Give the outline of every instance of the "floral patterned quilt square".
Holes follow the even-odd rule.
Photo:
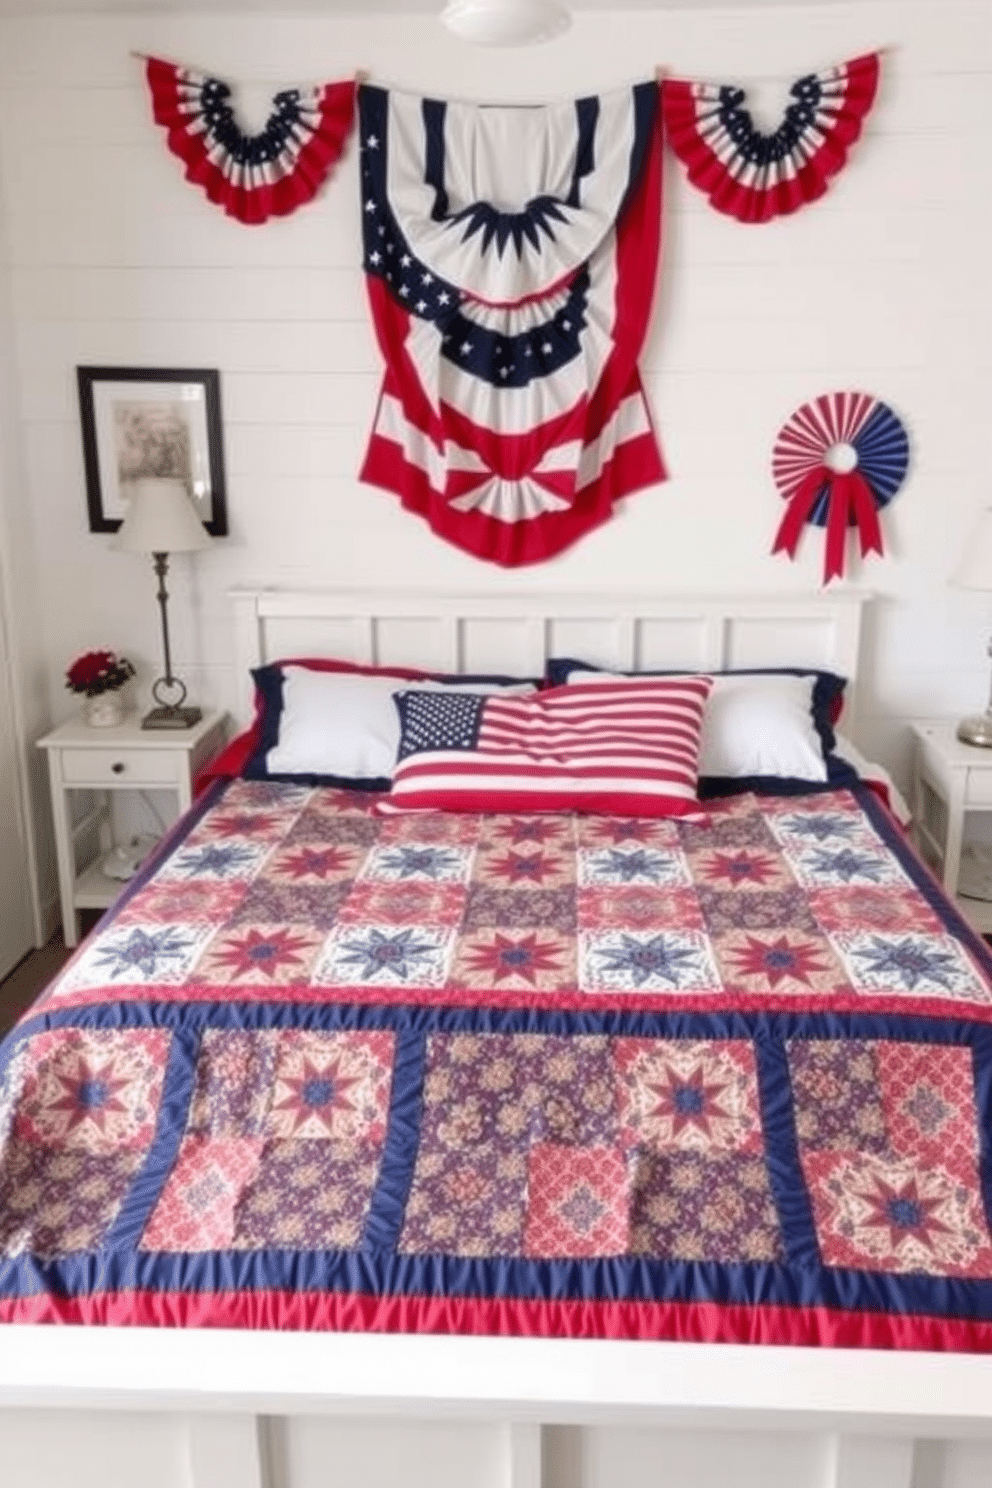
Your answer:
[[[207,793],[0,1048],[0,1320],[710,1340],[981,1351],[992,1349],[992,960],[870,792],[859,786],[801,796],[731,796],[691,822],[570,815],[376,814],[374,795],[239,779]]]

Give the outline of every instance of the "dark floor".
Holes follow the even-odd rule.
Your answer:
[[[61,928],[43,947],[30,953],[0,982],[0,1037],[10,1028],[60,970],[73,951],[64,945]],[[81,932],[86,934],[99,917],[98,913],[88,914],[84,912],[81,916]]]

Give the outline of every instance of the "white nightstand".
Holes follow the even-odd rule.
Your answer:
[[[65,943],[71,947],[79,941],[77,911],[84,908],[106,909],[117,898],[125,884],[106,876],[99,866],[104,855],[113,846],[110,827],[110,792],[133,790],[174,790],[180,813],[191,805],[193,782],[200,768],[224,746],[226,714],[211,711],[190,729],[142,731],[138,715],[130,715],[118,726],[99,730],[73,719],[38,740],[38,747],[47,751],[58,864],[60,901]],[[70,812],[69,794],[78,789],[97,793],[97,806],[74,826]],[[80,868],[77,862],[77,843],[87,835],[91,839],[95,828],[101,849],[96,859]]]
[[[919,849],[926,860],[933,867],[971,925],[982,934],[992,934],[992,901],[957,895],[966,813],[992,812],[992,749],[965,744],[956,738],[956,721],[922,721],[911,724],[915,742],[913,784],[914,828]]]

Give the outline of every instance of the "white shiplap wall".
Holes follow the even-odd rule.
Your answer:
[[[222,389],[231,537],[194,560],[174,560],[172,620],[176,663],[202,701],[226,703],[233,694],[228,586],[234,582],[501,590],[781,591],[818,585],[823,540],[807,540],[796,565],[768,555],[781,507],[769,476],[769,449],[780,423],[804,399],[831,388],[862,387],[888,400],[907,422],[914,452],[910,479],[884,517],[888,559],[855,568],[851,579],[882,594],[872,624],[863,743],[902,772],[908,716],[969,711],[985,701],[992,600],[952,590],[946,580],[987,492],[986,425],[992,387],[992,301],[987,286],[992,234],[985,124],[992,69],[992,28],[985,3],[867,3],[813,8],[581,13],[563,39],[533,49],[485,51],[447,36],[431,16],[81,16],[0,21],[0,173],[18,409],[3,432],[23,460],[24,477],[6,490],[19,533],[20,590],[37,598],[37,661],[52,718],[72,708],[61,671],[80,647],[103,643],[128,651],[151,677],[160,661],[151,567],[87,532],[74,373],[76,363],[219,367]],[[135,49],[185,61],[239,83],[246,120],[259,119],[274,87],[366,71],[375,81],[472,99],[538,99],[606,88],[652,70],[750,83],[762,117],[778,118],[788,83],[801,72],[877,47],[889,47],[880,99],[851,163],[823,202],[771,226],[745,227],[715,214],[669,163],[660,289],[643,367],[672,479],[627,501],[616,518],[557,559],[536,569],[505,573],[446,546],[386,494],[356,483],[380,369],[362,298],[355,142],[322,196],[290,218],[250,229],[228,220],[188,184],[152,122]]]

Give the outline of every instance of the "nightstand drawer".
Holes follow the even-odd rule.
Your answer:
[[[130,783],[170,785],[177,780],[184,765],[184,757],[171,750],[132,749],[125,746],[68,750],[62,752],[62,775],[67,785],[97,785]]]
[[[122,724],[97,731],[76,716],[38,740],[38,747],[47,751],[59,877],[59,894],[65,945],[76,946],[79,938],[78,910],[111,905],[122,885],[102,874],[101,859],[113,848],[117,799],[149,789],[174,795],[177,814],[191,806],[195,774],[224,744],[225,716],[211,710],[189,728],[156,735],[143,732],[136,712],[127,716]],[[73,795],[84,791],[93,793],[90,801],[72,803]]]
[[[992,770],[973,770],[969,770],[965,786],[965,795],[964,804],[966,808],[972,807],[992,808]]]

